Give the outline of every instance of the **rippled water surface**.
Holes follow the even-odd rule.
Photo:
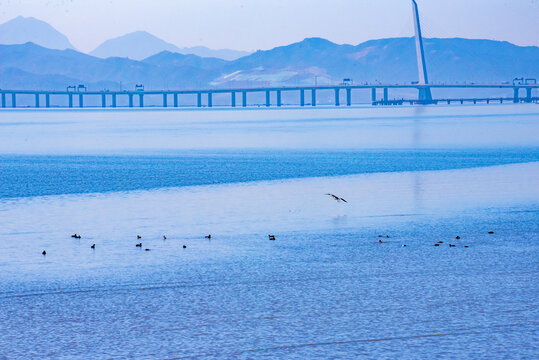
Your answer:
[[[248,111],[0,111],[0,358],[120,359],[125,358],[442,358],[536,358],[539,353],[539,285],[536,277],[539,269],[539,109],[536,105],[470,106]],[[333,201],[326,193],[341,195],[348,203]],[[69,237],[74,232],[83,235],[80,240]]]

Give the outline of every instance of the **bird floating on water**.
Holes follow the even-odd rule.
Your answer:
[[[488,234],[494,234],[494,232],[493,231],[489,231]]]
[[[91,245],[91,248],[94,249],[95,249],[95,244]]]
[[[136,243],[136,247],[142,247],[142,243],[138,243],[137,245]]]
[[[187,246],[185,245],[183,245],[184,250]]]
[[[141,239],[141,236],[139,235],[137,235],[137,239]]]
[[[268,235],[269,239],[270,240],[274,241],[275,239],[275,235]]]
[[[211,237],[211,234],[207,235],[206,234],[205,238],[210,239],[211,239],[212,235]]]
[[[324,194],[332,197],[332,198],[338,202],[344,201],[343,202],[347,203],[347,201],[345,199],[330,193],[329,193]]]
[[[81,236],[75,233],[76,234],[71,235],[72,238],[81,239]]]
[[[42,252],[42,255],[46,255],[46,251],[44,249]]]
[[[455,239],[460,239],[460,236],[456,236]]]
[[[146,248],[145,251],[150,251],[150,249],[148,248]]]
[[[163,236],[163,240],[166,240],[167,238],[164,234]]]

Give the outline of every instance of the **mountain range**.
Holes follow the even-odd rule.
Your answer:
[[[210,49],[204,46],[186,47],[180,48],[157,37],[145,31],[138,31],[105,41],[88,54],[101,58],[116,57],[123,57],[138,60],[151,56],[163,51],[168,51],[186,54],[192,54],[203,57],[215,57],[227,60],[233,60],[249,54],[250,52],[226,49]],[[0,44],[23,44],[29,42],[51,49],[75,49],[67,37],[45,22],[34,18],[20,16],[0,25]]]
[[[68,47],[61,50],[59,39],[52,49],[29,42],[22,44],[0,45],[0,88],[19,89],[65,89],[67,85],[85,84],[91,89],[132,89],[137,84],[144,84],[147,89],[177,89],[332,84],[339,83],[345,78],[351,78],[357,83],[410,83],[418,79],[414,38],[393,38],[368,41],[357,45],[337,44],[322,38],[308,38],[296,43],[250,54],[233,60],[179,53],[178,48],[143,32],[138,32],[135,38],[146,38],[150,44],[158,42],[169,49],[152,54],[158,47],[146,53],[142,51],[132,56],[138,60],[125,57],[125,51],[107,55],[107,51],[121,50],[119,43],[100,47],[93,52],[94,56],[82,53]],[[539,47],[522,47],[501,41],[464,39],[460,38],[446,39],[423,39],[430,82],[460,82],[497,83],[509,81],[516,77],[539,78]],[[127,36],[115,40],[125,43],[133,41],[133,37]]]

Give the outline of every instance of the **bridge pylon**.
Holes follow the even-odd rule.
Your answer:
[[[430,87],[424,85],[428,85],[428,79],[427,70],[426,66],[424,53],[423,42],[419,17],[418,4],[417,6],[416,0],[412,0],[412,4],[414,20],[415,36],[416,53],[418,69],[419,78],[418,85],[423,85],[418,88],[419,92],[419,101],[424,103],[428,103],[432,101],[432,96]]]

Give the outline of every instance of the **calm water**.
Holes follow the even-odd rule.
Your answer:
[[[105,358],[411,358],[536,358],[539,354],[539,307],[537,273],[539,269],[539,109],[536,105],[424,107],[249,111],[72,111],[0,111],[0,358]],[[338,203],[325,195],[328,191],[344,197],[349,203]],[[276,234],[277,241],[267,241],[267,234]],[[80,232],[82,240],[69,237]],[[143,249],[133,246],[142,240]]]

